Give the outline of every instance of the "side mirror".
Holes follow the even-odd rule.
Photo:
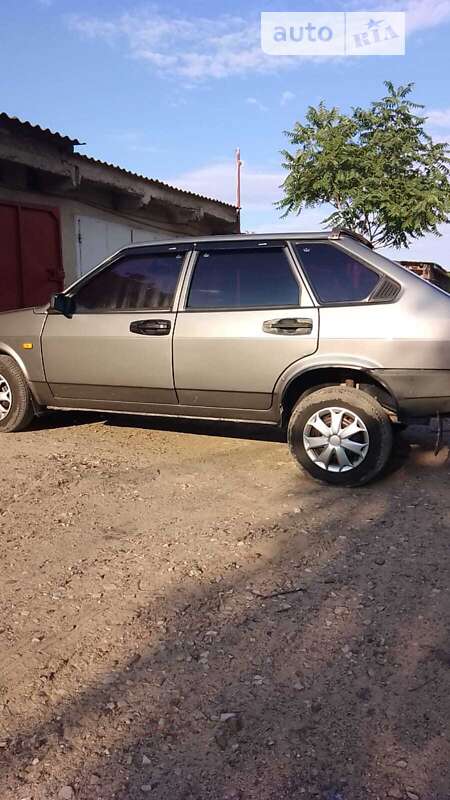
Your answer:
[[[50,308],[54,310],[55,312],[63,314],[66,318],[71,318],[75,310],[75,303],[74,298],[69,295],[66,295],[62,293],[58,293],[51,296]]]

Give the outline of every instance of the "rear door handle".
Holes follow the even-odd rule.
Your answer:
[[[131,322],[130,327],[130,332],[142,335],[153,336],[158,336],[169,335],[171,328],[171,324],[170,320],[156,319],[149,319],[147,320],[140,320]]]
[[[307,335],[311,333],[313,329],[313,320],[308,318],[284,318],[278,319],[268,320],[263,323],[263,331],[267,333],[282,335]]]

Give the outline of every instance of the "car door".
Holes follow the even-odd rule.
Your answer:
[[[318,311],[303,283],[296,266],[283,242],[252,241],[236,244],[200,245],[182,296],[174,333],[174,375],[179,402],[184,405],[244,409],[268,409],[271,405],[274,386],[281,373],[291,364],[315,352],[318,345]]]
[[[73,294],[74,309],[71,319],[53,311],[49,312],[42,335],[42,349],[46,378],[54,397],[68,401],[92,401],[128,403],[176,403],[172,365],[172,345],[175,317],[174,300],[187,249],[175,247],[169,249],[141,248],[126,251],[106,267],[95,272],[75,287]]]

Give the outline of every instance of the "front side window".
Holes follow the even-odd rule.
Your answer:
[[[364,265],[349,254],[330,244],[297,242],[295,246],[306,275],[320,302],[325,303],[338,303],[361,302],[368,298],[380,279],[378,274]]]
[[[187,309],[223,309],[280,308],[288,306],[299,307],[299,285],[294,276],[283,248],[266,248],[260,247],[247,249],[200,252],[196,264],[187,302]]]
[[[121,311],[169,310],[172,306],[175,291],[184,257],[184,254],[167,253],[124,257],[90,279],[75,295],[75,304],[76,312],[85,313]]]

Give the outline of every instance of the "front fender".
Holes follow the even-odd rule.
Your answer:
[[[41,335],[46,318],[45,314],[37,314],[32,309],[0,313],[0,352],[13,358],[19,366],[29,383],[45,381],[45,377],[41,349]],[[31,348],[24,349],[24,343]]]
[[[30,381],[29,371],[27,365],[24,360],[14,349],[5,343],[0,341],[0,355],[7,355],[14,359],[18,365],[29,383]]]

